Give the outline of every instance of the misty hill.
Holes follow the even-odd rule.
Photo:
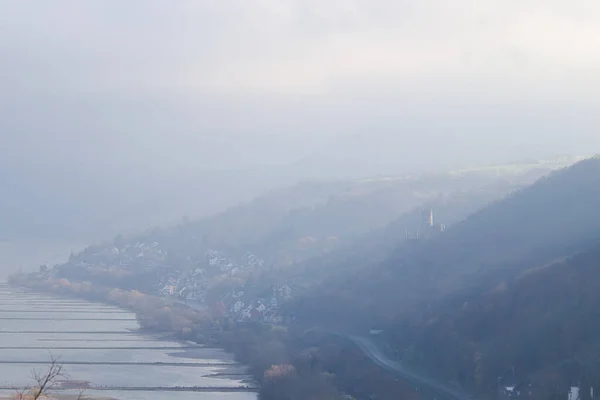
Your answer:
[[[492,389],[499,381],[507,386],[532,379],[535,389],[558,387],[560,392],[566,392],[571,385],[592,385],[596,387],[600,384],[600,323],[597,317],[600,311],[600,242],[571,257],[526,270],[514,277],[499,283],[495,288],[476,296],[462,296],[439,303],[417,317],[398,319],[390,332],[388,340],[400,349],[411,349],[403,355],[405,361],[428,367],[443,376],[480,389]],[[482,355],[479,363],[474,361],[474,354]]]
[[[408,256],[401,255],[388,261],[387,267],[404,275],[414,266],[418,268],[416,276],[420,284],[434,283],[432,289],[438,294],[471,284],[478,284],[485,280],[508,276],[533,265],[547,263],[557,258],[574,254],[600,239],[600,212],[597,207],[600,201],[600,158],[593,158],[579,163],[570,168],[559,171],[541,179],[533,185],[516,192],[507,198],[478,212],[463,222],[456,225],[432,242],[424,244],[423,248]],[[436,273],[436,278],[431,282],[426,275]],[[445,281],[440,286],[433,282],[441,283],[440,279]]]
[[[390,257],[394,252],[414,243],[406,238],[413,237],[421,227],[423,207],[434,210],[435,222],[440,222],[449,227],[463,220],[476,211],[492,202],[502,198],[516,188],[511,185],[502,185],[497,182],[493,182],[476,190],[454,192],[427,202],[410,210],[383,227],[372,230],[342,244],[332,251],[323,255],[310,258],[298,264],[290,271],[285,270],[280,279],[294,279],[295,285],[305,288],[310,288],[319,282],[324,282],[336,276],[346,279],[358,271],[375,267]]]
[[[95,241],[121,233],[131,234],[145,229],[149,226],[164,225],[179,221],[185,215],[198,219],[221,212],[242,202],[246,202],[275,188],[287,187],[298,178],[272,168],[259,168],[243,170],[196,172],[174,178],[149,172],[143,175],[131,175],[126,171],[108,171],[104,174],[93,174],[89,171],[81,171],[77,165],[65,165],[61,168],[46,168],[42,170],[19,170],[8,168],[0,171],[0,185],[3,195],[0,199],[0,236],[14,238],[75,238],[79,240]]]
[[[298,166],[268,166],[222,171],[197,171],[176,178],[148,172],[142,176],[130,174],[126,171],[108,171],[92,174],[76,165],[66,164],[59,168],[49,166],[42,169],[17,168],[4,168],[0,173],[0,185],[3,195],[0,199],[0,237],[17,239],[34,238],[61,238],[92,242],[121,233],[133,234],[151,226],[164,226],[180,220],[185,214],[195,221],[222,212],[241,203],[246,203],[270,191],[283,190],[304,179],[327,179],[323,186],[328,194],[338,193],[340,188],[355,185],[357,180],[346,178],[342,180],[322,169],[312,173]],[[525,174],[527,170],[538,174],[571,163],[573,159],[559,159],[551,162],[518,164],[479,171],[480,175],[493,176],[497,174],[509,178]],[[301,200],[306,187],[296,192]],[[290,208],[298,206],[290,196]]]
[[[171,228],[155,229],[141,235],[126,236],[125,242],[159,242],[164,251],[181,258],[204,259],[208,249],[215,249],[236,256],[251,252],[263,258],[269,265],[284,266],[326,253],[359,239],[365,233],[385,227],[389,222],[426,203],[441,204],[470,196],[474,194],[489,201],[500,198],[515,189],[533,181],[557,165],[553,165],[507,174],[492,172],[475,171],[350,181],[306,182],[282,189],[273,190],[254,199],[207,218],[181,224]]]
[[[589,220],[583,211],[599,199],[597,184],[600,168],[598,158],[555,173],[526,188],[513,192],[517,188],[538,179],[542,172],[504,174],[479,170],[410,177],[342,182],[305,183],[286,189],[271,192],[210,218],[128,237],[118,236],[112,242],[90,247],[53,271],[55,277],[78,281],[91,281],[107,287],[126,287],[180,299],[192,292],[195,300],[209,307],[214,313],[243,321],[253,315],[268,323],[279,323],[289,316],[296,316],[300,326],[314,324],[350,326],[364,331],[375,324],[389,328],[386,333],[394,345],[404,346],[416,331],[432,341],[414,341],[416,357],[428,368],[436,361],[419,348],[435,343],[442,350],[447,342],[435,340],[437,333],[453,332],[450,345],[456,348],[447,364],[451,370],[464,371],[460,382],[475,379],[469,361],[466,366],[453,364],[458,358],[472,356],[472,343],[453,331],[427,331],[427,324],[442,315],[446,307],[474,299],[524,270],[585,248],[595,240],[594,226],[600,226],[597,216]],[[424,233],[414,240],[406,240],[405,231],[423,228],[421,210],[423,206],[434,207],[437,220],[450,226],[445,232]],[[574,192],[579,194],[575,202],[567,195]],[[523,229],[514,240],[512,232],[516,229]]]
[[[207,288],[205,298],[215,300],[234,288],[253,282],[253,293],[260,296],[273,284],[293,283],[294,289],[300,291],[336,275],[352,276],[351,271],[370,266],[386,258],[397,246],[405,241],[405,232],[419,227],[420,209],[424,204],[435,208],[439,222],[450,224],[461,220],[479,208],[536,179],[551,167],[545,167],[504,174],[478,170],[392,178],[383,178],[345,182],[306,182],[284,189],[274,190],[245,203],[208,218],[167,228],[157,228],[140,235],[119,235],[112,241],[88,247],[80,253],[71,255],[68,263],[59,267],[60,276],[78,280],[90,280],[110,286],[144,289],[154,292],[165,286],[163,279],[172,274],[183,287],[187,287],[183,277],[191,271],[212,271],[201,280]],[[247,286],[244,292],[251,293]]]
[[[500,280],[518,273],[524,269],[549,262],[561,257],[572,255],[600,239],[600,212],[596,211],[600,200],[600,159],[594,158],[556,172],[496,203],[484,208],[431,240],[420,241],[411,246],[404,246],[377,267],[362,271],[351,278],[347,277],[341,282],[328,282],[330,295],[327,300],[314,300],[333,308],[324,314],[342,315],[338,308],[348,310],[348,304],[356,304],[352,314],[359,315],[359,309],[371,319],[386,319],[395,317],[400,311],[425,302],[429,303],[446,295],[479,290],[487,285],[494,285]]]
[[[600,285],[600,274],[598,268],[600,236],[600,158],[593,158],[552,174],[475,213],[440,235],[399,247],[386,261],[367,269],[362,269],[352,275],[330,279],[291,306],[289,310],[306,324],[353,327],[363,332],[373,326],[385,327],[387,341],[405,361],[433,371],[443,377],[483,391],[494,389],[498,379],[514,366],[523,377],[551,380],[552,372],[561,377],[581,376],[583,370],[600,372],[596,361],[600,355],[600,326],[594,322],[600,312],[597,290]],[[569,377],[564,385],[577,383]]]

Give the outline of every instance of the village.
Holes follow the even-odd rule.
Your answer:
[[[279,310],[283,303],[292,299],[292,288],[287,284],[273,284],[268,292],[259,297],[252,294],[253,290],[245,290],[246,285],[244,277],[264,270],[264,261],[249,253],[242,257],[241,262],[230,259],[224,254],[215,250],[209,250],[206,255],[207,261],[205,268],[199,267],[182,272],[178,271],[165,271],[161,278],[157,294],[165,298],[176,300],[194,308],[212,307],[213,312],[221,315],[231,317],[235,322],[254,321],[261,321],[274,324],[280,324],[282,320]],[[209,301],[209,292],[211,284],[218,280],[228,280],[232,282],[241,282],[238,286],[231,289],[222,294],[216,303]]]
[[[221,251],[210,249],[201,257],[179,259],[157,241],[125,243],[118,237],[112,244],[103,246],[90,246],[80,253],[72,254],[68,262],[53,268],[44,265],[40,267],[40,274],[58,276],[83,276],[104,277],[112,282],[119,281],[127,287],[129,281],[137,287],[144,286],[145,292],[198,309],[208,310],[215,315],[227,317],[236,322],[256,321],[279,325],[283,322],[280,311],[282,305],[293,298],[293,291],[291,285],[285,282],[265,285],[260,282],[253,284],[248,283],[268,269],[264,261],[252,253],[247,253],[237,257],[232,257]]]

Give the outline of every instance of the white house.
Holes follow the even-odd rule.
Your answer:
[[[234,305],[233,310],[234,308],[234,313],[238,313],[243,309],[245,304],[241,301],[237,301]]]
[[[580,400],[580,388],[576,386],[572,386],[574,387],[571,387],[569,392],[568,395],[568,400]]]

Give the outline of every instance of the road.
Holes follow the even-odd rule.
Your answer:
[[[376,344],[369,339],[364,337],[347,335],[346,337],[356,344],[370,359],[380,366],[396,373],[404,379],[413,383],[418,387],[424,388],[430,390],[438,400],[444,399],[453,400],[473,400],[472,396],[458,388],[446,383],[410,370],[400,363],[389,358],[379,350]]]

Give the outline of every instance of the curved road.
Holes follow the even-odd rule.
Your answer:
[[[393,371],[405,379],[419,386],[425,387],[433,392],[437,399],[464,400],[473,400],[473,398],[467,393],[458,388],[444,382],[439,381],[427,376],[411,371],[400,363],[389,358],[368,338],[357,336],[346,335],[346,337],[356,344],[370,359],[378,365],[386,369]]]

